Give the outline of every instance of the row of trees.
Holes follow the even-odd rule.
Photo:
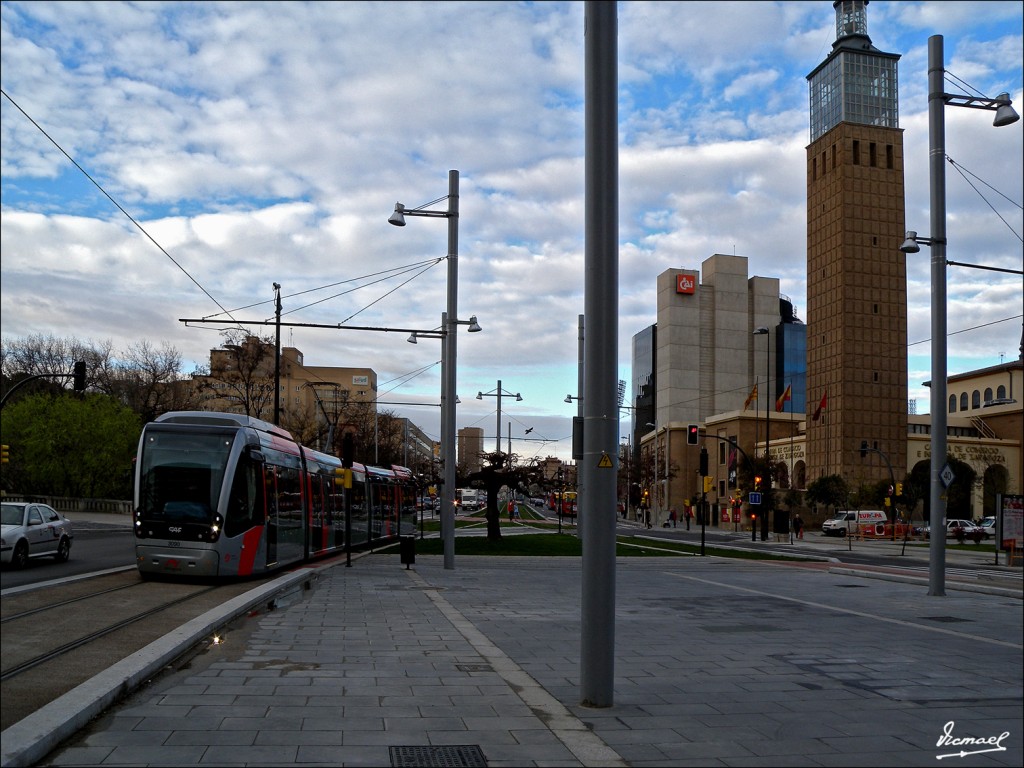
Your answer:
[[[22,338],[4,337],[0,343],[0,390],[6,396],[0,428],[3,444],[10,446],[10,461],[0,475],[0,488],[12,493],[130,499],[133,460],[142,426],[165,412],[180,410],[207,410],[216,401],[248,415],[272,421],[274,377],[267,376],[265,360],[259,359],[268,347],[265,339],[251,348],[261,350],[248,359],[237,359],[231,370],[212,370],[206,365],[185,373],[181,352],[166,342],[158,346],[145,340],[118,351],[110,341],[96,343],[45,335]],[[374,464],[407,464],[406,421],[391,412],[375,412],[373,403],[350,403],[334,416],[334,433],[328,441],[328,425],[316,415],[282,408],[280,423],[302,443],[339,455],[343,432],[353,435],[355,461]],[[71,375],[76,361],[86,362],[86,392],[80,396],[71,392]],[[429,463],[410,467],[419,474],[431,477],[434,473]],[[235,346],[237,332],[226,332],[224,347]],[[271,358],[276,347],[269,341]]]

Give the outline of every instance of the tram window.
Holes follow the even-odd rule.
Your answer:
[[[226,511],[225,536],[236,536],[253,526],[263,522],[263,505],[258,503],[258,492],[263,486],[257,480],[257,470],[260,468],[244,457],[240,461],[234,479]]]

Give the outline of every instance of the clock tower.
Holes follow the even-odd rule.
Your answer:
[[[810,102],[810,143],[807,149],[807,442],[807,481],[830,475],[841,475],[853,489],[882,480],[888,472],[876,454],[861,458],[862,441],[886,455],[898,482],[906,472],[907,420],[907,329],[905,256],[899,249],[905,234],[904,172],[902,132],[898,125],[897,54],[881,52],[872,45],[867,28],[867,0],[835,0],[836,38],[829,56],[808,75]]]

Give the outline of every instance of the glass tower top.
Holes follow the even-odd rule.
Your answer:
[[[867,34],[866,0],[835,0],[837,39],[828,58],[808,76],[810,87],[811,142],[815,141],[841,122],[896,128],[898,124],[898,85],[897,70],[898,54],[885,53],[873,47]]]

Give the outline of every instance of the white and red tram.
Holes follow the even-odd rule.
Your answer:
[[[377,545],[416,532],[416,483],[410,471],[404,467],[380,468],[353,463],[351,489],[336,482],[343,462],[337,457],[299,445],[287,430],[261,420],[236,414],[190,411],[167,413],[145,426],[141,435],[135,470],[134,513],[137,565],[142,576],[242,577],[256,575],[328,554]]]

